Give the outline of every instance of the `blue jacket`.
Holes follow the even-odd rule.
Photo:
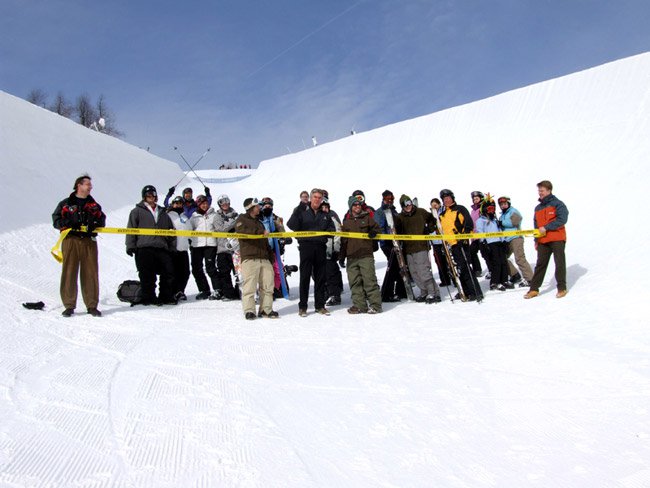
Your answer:
[[[481,215],[476,222],[476,233],[483,233],[500,232],[499,224],[497,218],[489,219],[485,216]],[[505,239],[502,237],[491,237],[489,238],[481,238],[480,240],[489,244],[502,241]]]
[[[523,218],[519,211],[515,207],[510,206],[507,210],[502,213],[499,219],[503,230],[506,231],[521,230],[521,222]],[[507,243],[517,238],[524,238],[521,236],[510,236],[504,238]],[[516,222],[518,221],[518,223],[513,223],[513,217]]]

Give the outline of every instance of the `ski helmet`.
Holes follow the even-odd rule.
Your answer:
[[[455,198],[454,193],[450,190],[448,189],[444,189],[440,191],[440,198],[443,199],[447,196],[451,197],[453,201]]]
[[[483,200],[484,198],[484,194],[480,191],[473,191],[471,192],[471,196],[472,200],[474,197],[479,197],[480,200]]]
[[[155,197],[157,197],[157,193],[156,188],[152,185],[147,185],[143,187],[141,194],[143,199],[145,198],[147,194],[149,194]]]
[[[230,203],[230,200],[228,196],[229,195],[223,194],[218,197],[217,202],[219,206]]]
[[[178,196],[174,198],[171,203],[173,204],[178,203],[183,204],[183,198],[180,196]]]
[[[506,196],[502,196],[498,198],[498,204],[500,205],[503,203],[507,203],[509,208],[511,205],[511,201],[510,197]]]
[[[201,205],[203,202],[207,202],[208,200],[206,196],[204,195],[200,195],[196,197],[195,201],[197,206]]]

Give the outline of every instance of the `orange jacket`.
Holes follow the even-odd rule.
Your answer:
[[[543,226],[546,230],[546,234],[538,238],[536,242],[545,243],[556,241],[566,241],[566,234],[565,225],[568,219],[568,210],[564,203],[552,194],[542,199],[535,209],[534,224],[536,229]]]

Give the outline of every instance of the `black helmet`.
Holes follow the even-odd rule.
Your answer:
[[[479,200],[483,200],[485,196],[484,195],[481,191],[472,191],[471,194],[471,198],[478,197],[481,199]]]
[[[147,194],[152,194],[152,196],[157,197],[157,193],[156,188],[152,185],[146,185],[142,190],[141,194],[143,199],[144,199]]]
[[[454,201],[455,199],[454,193],[450,190],[448,189],[444,189],[440,191],[440,198],[443,199],[447,196],[451,197]]]

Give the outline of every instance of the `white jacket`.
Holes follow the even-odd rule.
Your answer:
[[[181,212],[180,214],[175,211],[169,211],[168,214],[176,230],[193,230],[191,225],[190,220],[185,214]],[[176,247],[177,251],[185,251],[189,250],[191,237],[185,236],[177,236],[176,243]]]
[[[211,206],[205,214],[201,214],[197,211],[192,214],[190,221],[193,230],[205,232],[216,232],[216,211]],[[198,247],[217,247],[217,238],[211,237],[191,237],[191,247],[195,248]]]

